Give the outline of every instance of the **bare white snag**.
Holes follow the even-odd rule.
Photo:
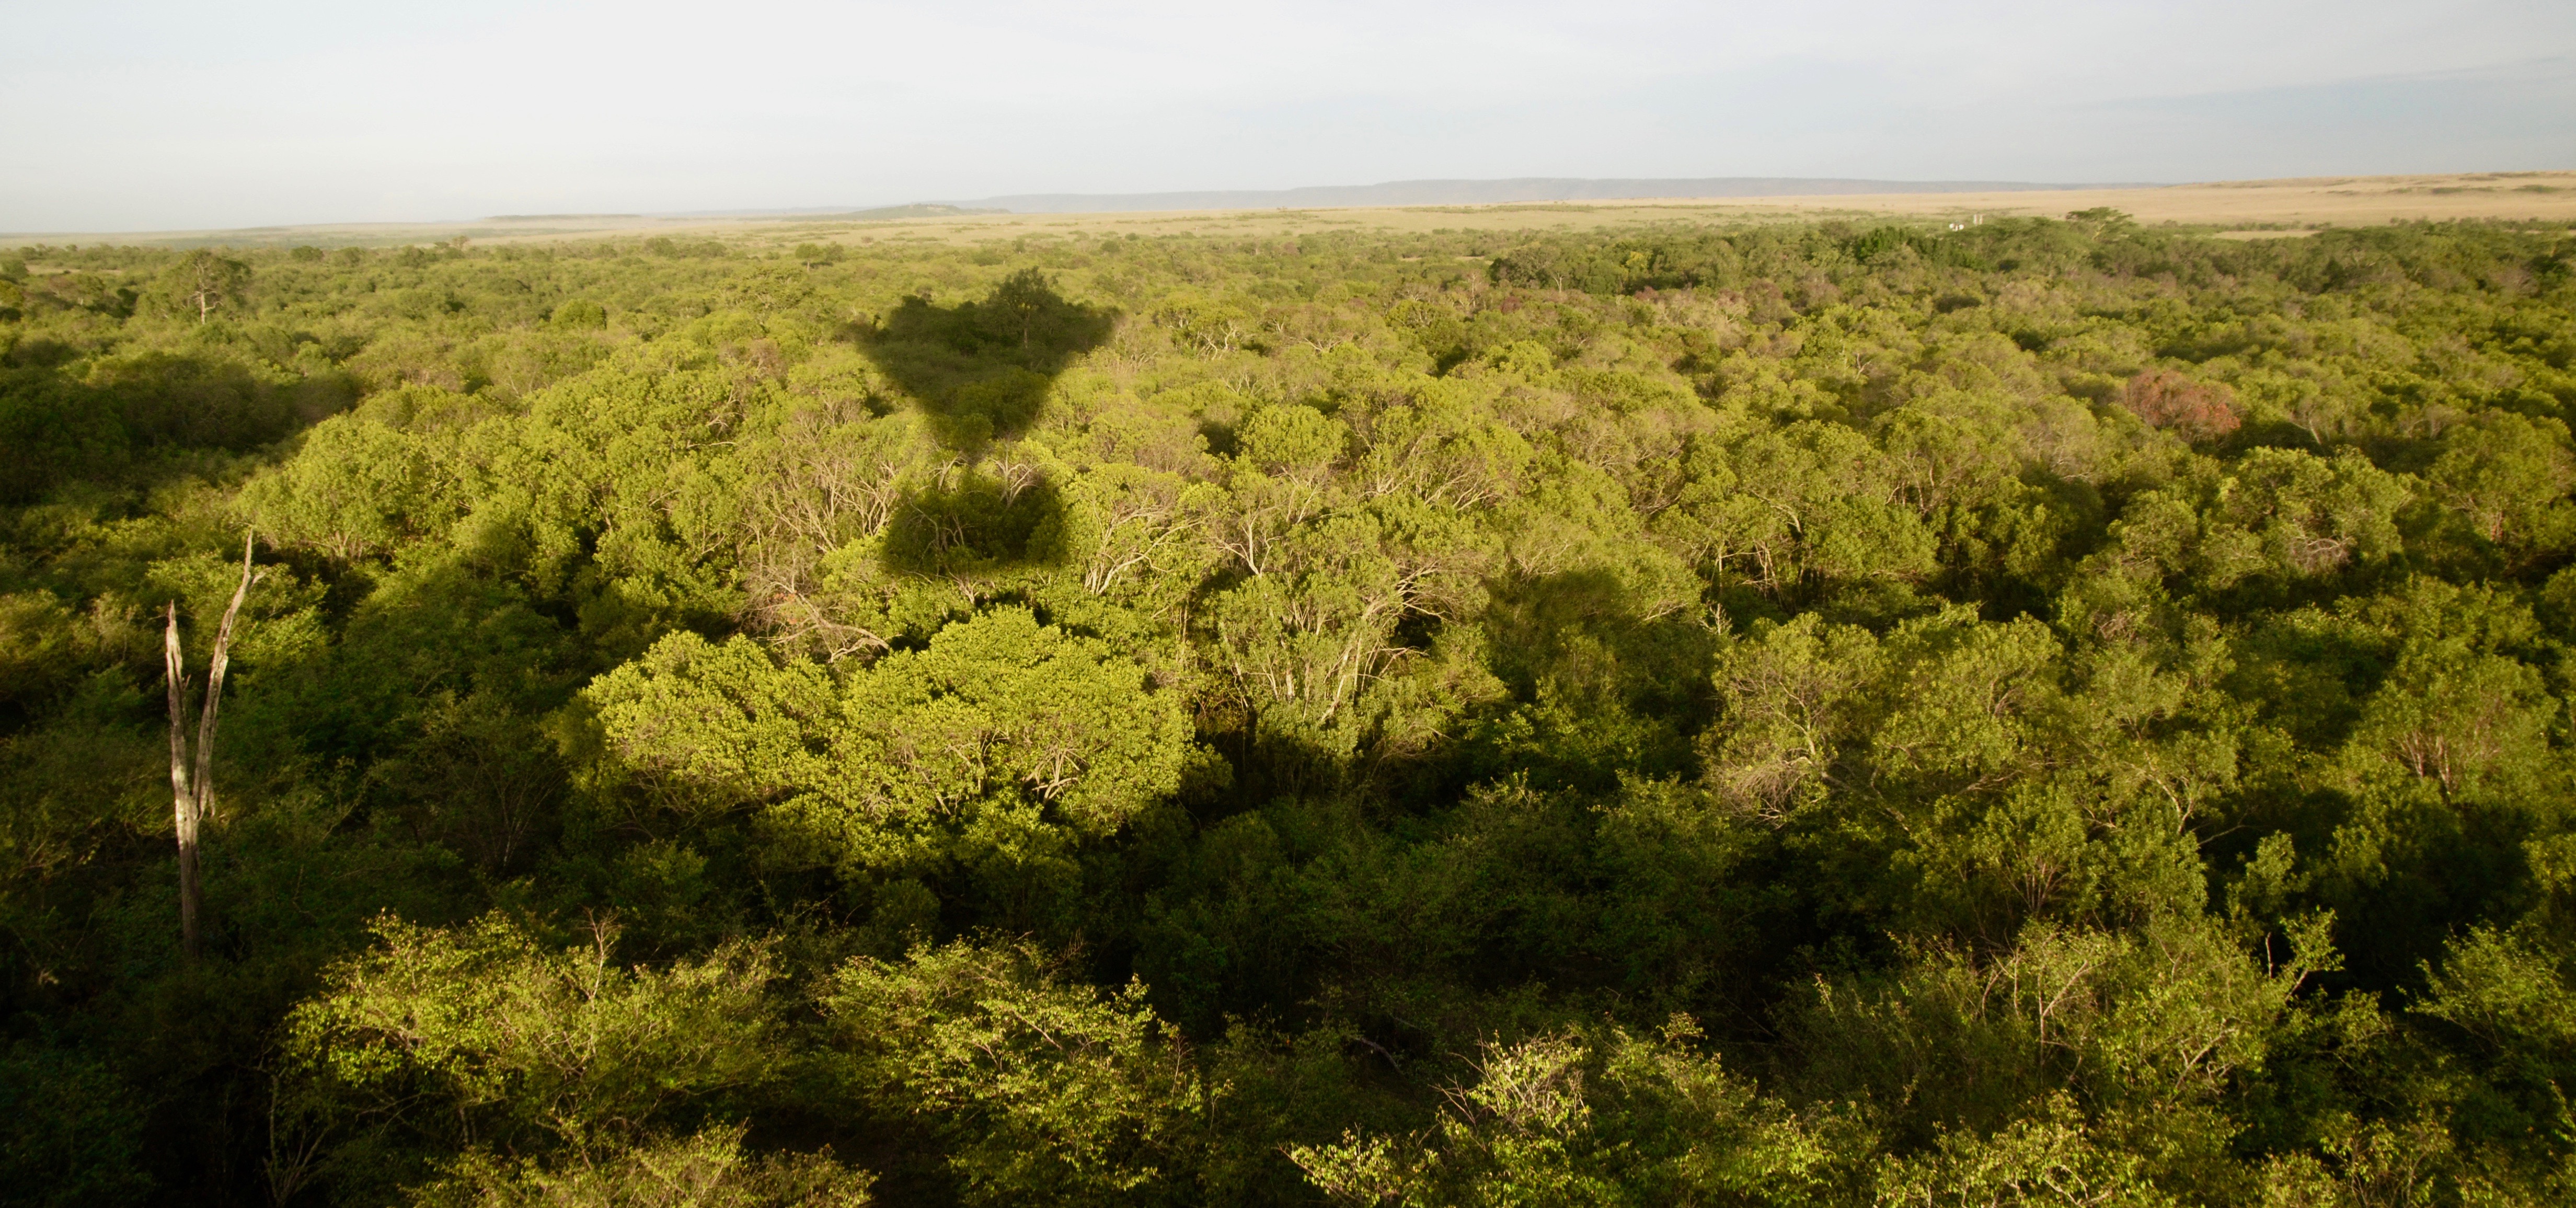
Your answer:
[[[171,778],[174,796],[174,824],[179,854],[180,907],[183,948],[190,961],[200,954],[199,831],[204,820],[212,813],[211,760],[222,689],[229,662],[229,644],[239,612],[257,576],[252,565],[253,536],[246,534],[241,578],[221,620],[210,659],[206,696],[200,710],[193,777],[185,731],[186,678],[175,600],[166,609],[165,656],[171,729]]]
[[[165,653],[170,721],[171,779],[174,796],[174,824],[178,848],[180,911],[184,952],[193,960],[199,951],[197,860],[198,852],[197,817],[189,775],[184,724],[186,685],[175,600],[166,608]]]

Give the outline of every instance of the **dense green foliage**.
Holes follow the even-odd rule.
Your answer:
[[[1605,234],[1033,239],[976,246],[695,243],[221,253],[34,247],[0,262],[0,994],[0,1198],[42,1204],[2497,1204],[2576,1200],[2576,801],[2569,731],[2576,615],[2576,240],[2554,229],[2420,225],[2229,243],[2088,214],[1948,231],[1785,226]],[[205,849],[207,953],[180,951],[157,617],[175,599],[201,664],[247,528],[265,568],[234,644]]]

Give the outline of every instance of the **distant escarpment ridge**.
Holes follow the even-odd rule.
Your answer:
[[[951,201],[948,205],[1026,213],[1055,213],[1476,204],[1524,202],[1981,192],[2158,187],[2146,183],[2082,184],[1997,181],[1917,181],[1829,178],[1722,177],[1621,179],[1519,178],[1496,180],[1413,180],[1349,186],[1315,186],[1276,190],[1220,190],[1122,194],[1024,194]]]
[[[1000,207],[981,207],[971,204],[931,203],[910,204],[869,208],[834,214],[820,214],[807,217],[826,220],[837,219],[867,221],[902,220],[936,217],[1000,213],[1006,211]]]
[[[917,203],[859,208],[837,207],[808,207],[785,209],[750,209],[667,212],[649,216],[657,219],[732,218],[805,222],[858,221],[887,221],[1007,213],[1000,207],[932,202]]]

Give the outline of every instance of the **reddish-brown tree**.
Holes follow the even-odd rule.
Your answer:
[[[2190,441],[2212,440],[2238,429],[2241,422],[2235,408],[2233,391],[2225,384],[2199,382],[2171,369],[2150,369],[2133,376],[2125,386],[2120,400],[2123,406],[2152,426],[2173,430]]]

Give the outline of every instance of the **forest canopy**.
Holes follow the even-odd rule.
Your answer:
[[[1029,237],[965,245],[740,238],[324,250],[28,246],[0,257],[0,1106],[0,1199],[33,1204],[508,1205],[1068,1204],[2477,1205],[2576,1201],[2576,661],[2576,235],[2530,224],[2413,224],[2233,242],[2091,212],[1969,225],[1676,225],[1611,232]],[[187,872],[164,761],[238,590]]]

